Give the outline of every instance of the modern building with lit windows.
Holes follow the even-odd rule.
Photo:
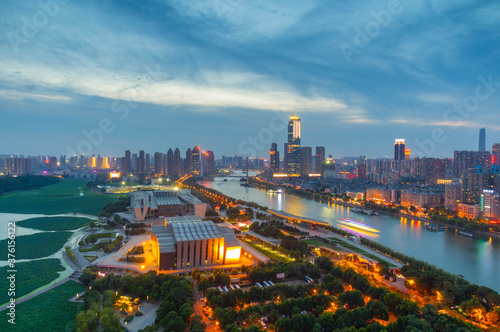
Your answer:
[[[199,267],[206,267],[218,265],[239,263],[241,252],[241,246],[234,234],[233,230],[216,226],[212,221],[204,221],[196,216],[183,216],[179,217],[167,217],[164,222],[155,222],[152,228],[151,239],[153,242],[153,254],[157,262],[159,270],[169,270]]]
[[[292,115],[288,124],[288,139],[287,150],[288,158],[287,173],[292,174],[300,174],[301,156],[300,157],[301,137],[301,121],[298,116]]]
[[[149,191],[140,191],[131,193],[131,205],[137,221],[143,221],[147,219],[153,218],[190,215],[195,215],[204,219],[207,205],[191,194],[191,190],[186,190]]]

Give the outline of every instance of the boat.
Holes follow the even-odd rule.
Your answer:
[[[266,193],[281,194],[283,192],[282,189],[274,190],[270,189],[266,191],[268,192]]]
[[[228,181],[228,179],[224,179],[223,181]]]
[[[431,223],[426,223],[424,227],[425,228],[428,230],[433,231],[443,231],[447,228]]]
[[[473,233],[460,230],[457,233],[464,236],[472,238],[474,237],[474,234]]]
[[[338,221],[342,224],[343,224],[350,227],[356,228],[367,231],[372,232],[378,233],[379,231],[372,226],[368,224],[363,223],[358,221],[348,220],[349,219],[340,218]]]

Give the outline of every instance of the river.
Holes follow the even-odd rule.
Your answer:
[[[370,239],[402,253],[430,263],[454,274],[463,274],[466,279],[476,284],[489,287],[500,292],[500,241],[496,238],[469,238],[458,234],[452,229],[441,232],[432,232],[425,229],[421,221],[387,216],[371,216],[351,212],[350,208],[335,204],[310,200],[291,195],[277,194],[271,194],[264,190],[253,188],[247,188],[240,186],[239,177],[220,178],[202,181],[202,185],[219,191],[229,196],[269,207],[296,215],[330,222],[334,226],[342,228]],[[375,234],[367,232],[360,233],[337,222],[339,218],[344,218],[367,223],[379,231]],[[235,175],[242,174],[236,171]]]

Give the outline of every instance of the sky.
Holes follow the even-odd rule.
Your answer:
[[[49,155],[76,154],[122,156],[125,150],[159,152],[178,147],[183,151],[196,145],[215,152],[216,160],[223,155],[268,156],[271,143],[277,142],[281,154],[286,137],[286,120],[292,113],[302,119],[302,146],[323,146],[334,158],[363,155],[369,158],[392,156],[394,139],[403,137],[413,156],[452,157],[454,150],[478,150],[479,128],[485,127],[487,150],[500,139],[500,3],[496,1],[429,0],[425,1],[391,0],[352,2],[333,0],[283,1],[261,0],[119,1],[114,2],[62,0],[21,1],[2,0],[0,15],[0,154]]]

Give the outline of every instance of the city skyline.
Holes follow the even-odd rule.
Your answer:
[[[10,146],[2,146],[0,153],[35,154],[39,151],[53,155],[68,154],[68,148],[76,150],[81,140],[88,140],[84,133],[99,129],[103,134],[88,154],[113,155],[126,149],[141,150],[147,143],[153,153],[167,145],[189,147],[204,142],[206,148],[227,155],[237,153],[241,144],[267,130],[271,130],[275,142],[283,142],[286,130],[276,118],[286,114],[297,114],[303,121],[303,146],[324,146],[333,156],[347,156],[352,151],[372,158],[392,155],[386,147],[397,137],[405,137],[407,146],[421,156],[450,157],[456,149],[475,150],[477,130],[483,127],[487,129],[486,148],[500,140],[497,106],[499,80],[495,32],[499,21],[500,5],[493,3],[472,4],[443,1],[426,5],[395,1],[372,1],[361,6],[314,2],[285,7],[272,2],[261,6],[236,1],[220,3],[216,2],[188,4],[175,2],[165,5],[154,3],[115,4],[46,2],[9,2],[4,5],[5,19],[1,22],[6,42],[2,44],[0,78],[0,111],[3,119],[0,129]],[[266,155],[269,147],[266,142],[258,152],[259,157]],[[429,140],[434,142],[433,149],[425,149]],[[379,29],[367,34],[365,30],[373,26]],[[365,44],[356,46],[356,40],[365,39]]]

